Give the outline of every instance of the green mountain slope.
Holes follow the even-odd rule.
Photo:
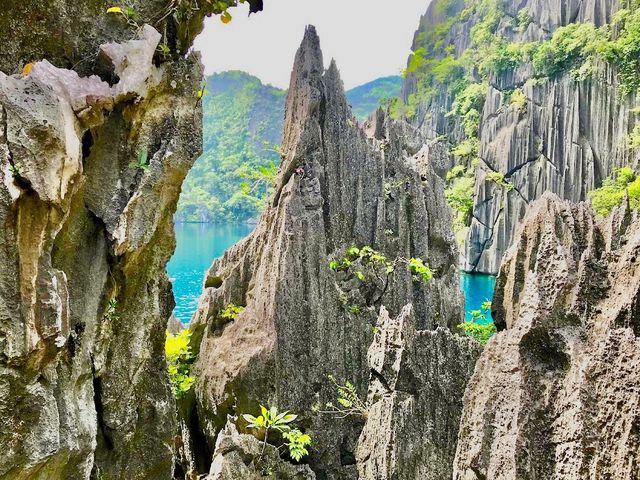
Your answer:
[[[250,173],[279,162],[279,155],[273,145],[279,143],[282,133],[286,91],[262,84],[259,79],[243,72],[233,71],[214,75],[208,78],[205,94],[203,98],[204,119],[203,132],[203,154],[196,162],[184,183],[176,217],[178,221],[192,221],[199,222],[244,220],[255,216],[260,211],[266,191],[265,185],[252,190],[244,186],[252,180],[246,178]]]
[[[203,98],[204,120],[203,133],[204,139],[203,154],[197,161],[184,183],[176,216],[176,221],[195,222],[225,222],[242,221],[257,217],[269,192],[271,181],[280,160],[277,145],[281,140],[284,118],[285,90],[262,84],[258,78],[240,71],[231,71],[210,76],[207,81],[206,92]],[[357,119],[363,120],[376,109],[382,99],[394,97],[399,94],[402,82],[401,77],[384,77],[348,91],[347,97]]]
[[[350,90],[346,94],[355,116],[361,121],[366,120],[371,113],[376,110],[382,100],[395,98],[400,95],[403,82],[402,78],[398,76],[390,76],[377,79],[368,83]]]

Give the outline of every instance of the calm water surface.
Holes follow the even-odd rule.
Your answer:
[[[175,227],[177,244],[176,251],[167,268],[169,275],[172,280],[176,305],[174,316],[184,323],[188,322],[197,308],[198,300],[202,291],[204,275],[214,259],[221,257],[224,252],[252,231],[253,226],[244,224],[231,224],[227,225],[178,223]],[[479,309],[484,301],[492,299],[495,283],[495,276],[462,273],[461,278],[461,285],[466,301],[467,320],[471,319],[470,311]],[[489,312],[487,320],[491,320]]]
[[[175,253],[167,267],[168,273],[173,283],[173,288],[176,304],[174,315],[184,323],[188,322],[197,308],[198,300],[203,288],[204,275],[214,259],[221,257],[224,252],[252,231],[253,226],[244,224],[233,224],[225,225],[211,224],[177,223],[175,229],[177,245]]]
[[[468,321],[472,319],[470,312],[473,310],[480,310],[483,302],[488,300],[492,301],[495,285],[495,276],[480,274],[475,274],[461,273],[461,288],[464,294],[465,298],[466,320]],[[487,317],[487,322],[492,321],[491,312],[484,312]]]

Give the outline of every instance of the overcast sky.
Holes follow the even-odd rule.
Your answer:
[[[204,31],[196,41],[196,49],[201,50],[207,74],[228,70],[244,70],[275,86],[287,88],[295,53],[302,39],[306,24],[316,25],[320,39],[326,65],[335,58],[347,89],[367,82],[379,77],[398,74],[405,65],[420,17],[426,10],[430,0],[265,0],[265,11],[247,17],[248,5],[242,5],[229,11],[233,14],[233,21],[225,26],[218,17],[207,18]]]

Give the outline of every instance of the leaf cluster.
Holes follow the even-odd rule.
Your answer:
[[[192,333],[189,329],[186,329],[175,335],[166,332],[165,349],[165,354],[167,361],[167,367],[170,381],[174,395],[177,399],[181,399],[191,388],[195,379],[190,373],[191,366],[194,360],[190,345],[190,340]]]
[[[640,208],[640,179],[630,167],[623,167],[616,171],[613,177],[609,177],[605,179],[602,186],[590,192],[589,196],[594,209],[598,215],[606,217],[612,212],[614,208],[622,204],[627,195],[631,209],[636,209]]]
[[[245,306],[239,306],[232,303],[229,303],[224,309],[220,311],[219,315],[218,315],[221,319],[229,321],[235,320],[238,316],[240,314],[245,310]]]
[[[483,345],[486,345],[489,340],[497,331],[494,322],[487,322],[487,313],[490,312],[492,305],[492,301],[487,300],[482,303],[480,310],[473,310],[470,312],[472,317],[471,321],[466,321],[459,325],[458,326],[466,335],[476,340]]]

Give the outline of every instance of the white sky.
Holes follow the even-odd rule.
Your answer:
[[[316,26],[320,38],[326,66],[335,57],[347,90],[382,76],[398,74],[406,65],[414,33],[418,26],[420,17],[426,10],[430,0],[265,0],[265,10],[247,17],[248,5],[242,5],[229,11],[233,14],[233,21],[225,26],[217,16],[207,19],[203,33],[196,39],[195,48],[201,51],[207,74],[229,70],[241,70],[246,71],[275,86],[287,88],[296,50],[302,39],[305,25],[312,24]]]

